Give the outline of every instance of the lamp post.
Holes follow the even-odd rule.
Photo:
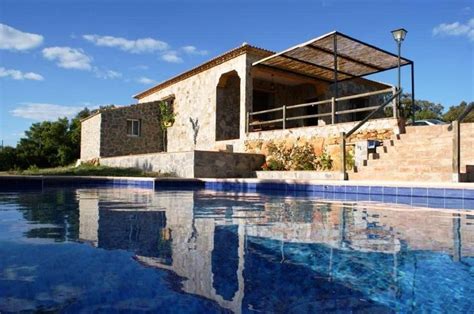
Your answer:
[[[391,31],[391,32],[395,41],[397,42],[398,52],[398,84],[397,88],[399,92],[401,89],[401,44],[405,38],[407,33],[407,30],[406,30],[402,28]],[[399,94],[397,98],[398,106],[399,107],[401,103],[401,94]],[[414,121],[414,111],[413,113],[414,104],[412,104],[412,109],[413,123]]]

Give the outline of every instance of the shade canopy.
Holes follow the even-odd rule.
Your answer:
[[[330,82],[347,80],[352,78],[361,77],[372,74],[395,68],[398,66],[398,56],[389,52],[336,31],[335,31],[288,49],[284,51],[270,56],[253,63],[253,66],[261,66],[274,68]],[[412,61],[405,58],[401,58],[401,66],[405,65],[412,64]]]

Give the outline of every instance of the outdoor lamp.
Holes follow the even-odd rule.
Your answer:
[[[404,39],[405,39],[407,32],[403,27],[399,29],[394,30],[390,33],[392,33],[394,39],[397,43],[398,49],[398,85],[397,87],[399,92],[401,89],[401,44]],[[399,105],[400,107],[401,99],[401,94],[399,94],[397,98],[398,107]],[[412,107],[412,112],[413,110],[413,105]]]
[[[395,41],[398,41],[396,42],[400,43],[405,39],[407,32],[408,31],[403,28],[402,28],[391,31],[391,32]]]

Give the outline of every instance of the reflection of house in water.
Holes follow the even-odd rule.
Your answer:
[[[407,298],[407,303],[422,302],[424,297],[421,293],[432,279],[433,274],[424,272],[423,265],[428,265],[429,256],[451,256],[454,265],[465,257],[474,257],[473,225],[469,225],[469,216],[443,212],[432,215],[425,211],[395,210],[351,204],[314,202],[314,200],[247,195],[243,197],[236,195],[213,194],[205,191],[157,192],[145,190],[123,193],[117,189],[98,190],[77,190],[80,207],[80,239],[106,249],[124,249],[134,252],[138,261],[149,266],[170,270],[183,278],[181,290],[213,300],[222,307],[237,312],[247,309],[275,311],[298,310],[305,311],[346,309],[347,301],[360,309],[383,311]],[[451,278],[456,278],[457,271],[455,267],[449,270]],[[423,263],[418,265],[419,254],[423,255]],[[471,283],[467,281],[461,284],[468,288]],[[446,285],[446,294],[453,287]]]

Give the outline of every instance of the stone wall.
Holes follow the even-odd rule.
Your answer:
[[[252,153],[259,153],[267,156],[268,152],[267,148],[269,143],[280,144],[287,146],[310,144],[314,147],[314,153],[319,156],[324,152],[328,153],[331,157],[333,161],[333,170],[339,170],[341,167],[340,156],[341,152],[340,147],[340,132],[347,132],[355,126],[358,122],[352,122],[348,123],[342,123],[333,125],[309,127],[293,129],[258,132],[249,133],[247,138],[244,142],[244,151]],[[377,119],[369,121],[357,132],[350,137],[347,141],[349,151],[353,151],[353,146],[357,141],[391,139],[394,135],[400,133],[398,126],[397,120],[392,118],[385,119]]]
[[[157,102],[150,102],[141,104],[106,110],[101,113],[101,141],[100,156],[105,157],[158,152],[163,151],[163,139],[159,121],[160,111]],[[127,119],[136,119],[141,121],[141,132],[140,136],[133,136],[127,135]]]
[[[169,173],[182,178],[217,178],[250,177],[255,170],[259,170],[264,161],[264,156],[259,154],[248,154],[221,152],[200,151],[193,151],[189,152],[182,152],[164,153],[146,154],[105,158],[101,158],[101,164],[113,167],[132,167],[154,172]]]
[[[89,160],[100,157],[100,152],[101,124],[101,114],[98,114],[85,120],[81,124],[81,142],[80,159],[84,161]]]
[[[247,80],[247,55],[243,54],[224,63],[213,67],[158,91],[139,100],[139,103],[160,100],[172,95],[175,97],[174,102],[175,113],[177,114],[175,123],[172,127],[168,129],[168,152],[188,151],[193,149],[204,150],[214,150],[216,142],[216,105],[217,87],[222,76],[232,71],[236,72],[240,79],[240,99],[238,104],[234,104],[240,109],[239,128],[239,136],[245,133],[245,111],[242,112],[242,108],[245,108]],[[194,131],[190,119],[197,121],[198,129],[195,146],[194,142]]]

